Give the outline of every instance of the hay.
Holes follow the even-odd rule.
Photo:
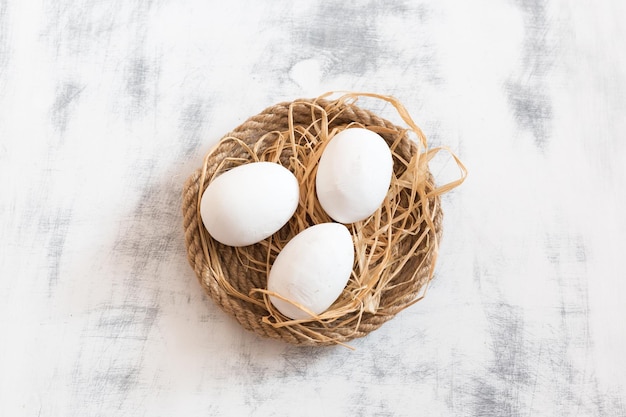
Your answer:
[[[184,228],[189,261],[210,297],[226,312],[235,317],[245,328],[264,336],[299,345],[321,345],[342,344],[354,338],[366,335],[423,297],[432,278],[441,234],[442,211],[440,205],[440,195],[461,184],[466,176],[465,166],[452,154],[461,171],[460,179],[436,188],[427,164],[441,148],[428,149],[426,138],[401,104],[395,98],[373,94],[349,93],[335,100],[328,100],[326,95],[316,99],[304,99],[275,105],[252,117],[225,137],[206,155],[203,165],[185,183],[183,195]],[[355,261],[349,283],[337,301],[326,312],[307,320],[291,320],[276,310],[269,300],[270,293],[266,288],[266,279],[276,256],[292,237],[312,225],[332,221],[320,206],[315,193],[315,178],[318,162],[327,143],[338,132],[353,126],[363,127],[379,133],[391,147],[394,163],[394,171],[389,191],[383,205],[369,218],[349,225],[355,246]],[[210,182],[220,174],[239,165],[259,161],[278,162],[294,173],[300,184],[300,202],[295,214],[285,226],[274,235],[257,244],[240,248],[225,246],[212,239],[202,224],[199,204],[202,194]],[[408,127],[402,128],[355,105],[359,97],[370,97],[390,102]]]

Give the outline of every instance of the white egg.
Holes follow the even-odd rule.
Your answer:
[[[296,210],[299,200],[299,186],[296,177],[286,168],[276,163],[266,162],[257,162],[238,166],[216,177],[209,185],[202,196],[200,209],[202,221],[209,233],[215,240],[230,246],[247,246],[258,242],[272,235],[288,222]]]
[[[316,190],[319,202],[328,215],[336,221],[343,223],[352,223],[366,218],[373,214],[381,205],[389,189],[393,170],[393,160],[391,152],[385,140],[379,135],[372,131],[361,128],[350,128],[338,133],[332,138],[324,150],[319,163],[316,179]]]
[[[323,223],[308,228],[298,234],[288,242],[278,255],[273,264],[268,277],[268,290],[276,293],[287,299],[298,303],[316,314],[320,314],[327,310],[341,294],[349,279],[352,271],[354,259],[354,247],[351,234],[344,225],[336,223]],[[312,318],[309,314],[291,303],[274,296],[270,296],[271,303],[284,315],[293,319],[303,319]]]

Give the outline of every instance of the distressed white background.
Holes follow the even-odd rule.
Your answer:
[[[318,2],[304,1],[38,1],[0,0],[0,416],[357,416],[626,416],[626,139],[626,3],[622,1],[523,0]],[[470,168],[467,183],[444,198],[445,233],[434,282],[426,298],[369,336],[352,343],[358,350],[297,348],[249,334],[205,297],[185,257],[180,202],[182,184],[214,141],[252,115],[275,102],[316,96],[332,88],[392,94],[403,101],[434,146],[449,145]],[[456,175],[451,158],[440,157],[431,167],[441,183]],[[374,103],[372,109],[392,118],[391,109]]]

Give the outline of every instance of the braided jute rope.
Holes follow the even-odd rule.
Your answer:
[[[404,309],[422,298],[432,277],[442,230],[441,194],[457,186],[465,179],[466,171],[460,161],[452,154],[462,172],[461,179],[437,188],[427,164],[440,148],[428,150],[425,136],[395,98],[373,94],[347,94],[337,99],[302,99],[275,105],[250,118],[223,138],[206,156],[202,167],[195,171],[185,183],[183,193],[184,230],[189,262],[209,296],[228,314],[232,315],[245,328],[263,336],[299,345],[321,345],[344,344],[349,340],[367,335]],[[317,202],[314,188],[317,163],[326,144],[338,132],[352,126],[364,127],[380,134],[390,146],[394,161],[394,174],[389,192],[381,208],[368,219],[349,225],[355,245],[355,264],[348,286],[329,310],[312,319],[296,321],[284,317],[271,305],[266,287],[267,276],[276,256],[289,240],[301,231],[315,224],[332,221]],[[279,163],[294,173],[300,184],[300,203],[293,218],[274,235],[257,244],[241,248],[223,245],[211,238],[201,222],[199,203],[203,192],[214,178],[233,167],[257,161],[270,161]],[[362,96],[378,98],[391,103],[409,127],[402,128],[354,104]],[[416,140],[410,138],[409,133],[417,136]]]

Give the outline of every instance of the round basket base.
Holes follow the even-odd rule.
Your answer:
[[[408,129],[397,126],[356,105],[355,96],[351,95],[335,100],[305,99],[277,104],[250,118],[223,138],[206,156],[203,166],[193,173],[183,187],[183,206],[185,238],[189,261],[206,293],[228,314],[234,316],[243,327],[260,335],[298,345],[324,345],[341,344],[369,333],[421,298],[432,276],[441,231],[442,215],[440,200],[427,165],[428,155],[421,130],[416,131],[421,142],[409,138]],[[394,161],[394,171],[390,190],[381,208],[368,219],[349,225],[355,245],[355,262],[350,282],[340,297],[328,311],[313,319],[305,321],[293,321],[281,315],[271,306],[266,288],[266,278],[275,257],[290,239],[304,229],[315,224],[332,221],[324,212],[315,196],[315,175],[317,163],[326,143],[339,131],[354,126],[364,127],[380,134],[390,147]],[[293,218],[276,234],[257,244],[241,248],[225,246],[214,240],[203,227],[199,212],[199,202],[203,192],[214,177],[236,166],[257,161],[270,161],[280,163],[296,175],[300,184],[300,204]]]

